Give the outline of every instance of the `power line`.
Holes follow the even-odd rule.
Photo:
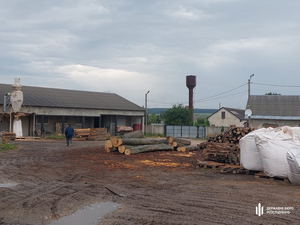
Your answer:
[[[200,101],[208,99],[213,98],[219,96],[223,94],[225,94],[232,91],[242,87],[248,84],[249,83],[246,83],[237,87],[221,93],[219,94],[204,98],[193,101],[195,102],[193,103],[202,102]]]
[[[221,93],[211,96],[200,99],[195,100],[192,102],[197,103],[206,101],[215,100],[221,98],[222,98],[235,95],[242,93],[246,92],[245,91],[241,92],[226,96],[222,97],[216,97],[224,94],[225,94],[240,88],[248,84],[246,83],[237,87]],[[170,105],[170,104],[174,105],[174,103],[160,102],[148,100],[150,102],[161,104]],[[177,102],[179,104],[185,104],[189,102],[181,102],[183,103]]]
[[[208,101],[219,99],[228,97],[241,94],[241,93],[245,93],[248,91],[244,91],[236,93],[230,95],[219,97],[205,100],[205,99],[201,101],[196,102],[198,103]]]
[[[280,85],[270,84],[256,83],[250,82],[253,84],[262,85],[269,86],[284,87],[298,87],[299,89],[300,86],[290,85]]]

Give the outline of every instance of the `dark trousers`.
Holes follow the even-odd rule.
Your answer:
[[[69,145],[70,142],[72,145],[73,139],[72,141],[72,136],[70,137],[66,137],[67,145],[68,147]]]

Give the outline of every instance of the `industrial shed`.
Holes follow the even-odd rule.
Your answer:
[[[6,84],[0,84],[0,107],[1,111],[0,126],[0,131],[8,131],[13,132],[13,120],[21,118],[22,124],[23,136],[35,136],[38,134],[49,134],[57,132],[58,126],[61,132],[63,132],[67,124],[71,124],[75,129],[86,128],[96,128],[103,127],[107,128],[111,135],[115,135],[117,131],[117,127],[122,125],[125,126],[137,127],[139,129],[143,129],[142,125],[144,120],[145,109],[114,93],[108,93],[84,91],[50,88],[27,86],[21,86],[20,88],[23,93],[24,98],[21,109],[15,113],[9,100],[9,96],[13,91],[12,85]],[[7,98],[7,104],[3,105]]]
[[[287,126],[297,127],[300,126],[300,96],[295,96],[273,95],[253,95],[248,98],[247,108],[252,110],[252,114],[249,121],[250,127],[258,129],[261,128]]]

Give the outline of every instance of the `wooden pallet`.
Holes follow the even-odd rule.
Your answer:
[[[30,136],[26,137],[16,137],[16,140],[29,140],[38,139],[42,139],[39,137],[33,137]]]
[[[275,181],[273,180],[280,181],[288,182],[290,181],[286,178],[276,177],[270,177],[264,173],[262,172],[258,172],[260,173],[257,173],[253,176],[257,179],[268,179],[270,181]]]
[[[210,161],[198,161],[198,163],[196,163],[200,166],[199,167],[207,168],[216,169],[221,167],[225,165],[225,163],[221,163]]]

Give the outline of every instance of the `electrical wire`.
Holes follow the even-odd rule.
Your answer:
[[[251,82],[251,84],[263,85],[268,86],[284,87],[295,87],[299,88],[300,86],[290,85],[281,85],[269,84],[257,83]]]
[[[214,100],[226,97],[228,97],[228,96],[218,97],[216,97],[230,92],[240,88],[248,84],[246,83],[237,87],[221,93],[211,96],[196,100],[193,101],[193,103],[197,103],[207,101]],[[160,102],[148,100],[150,102],[161,104],[170,105],[174,105],[174,103]],[[242,91],[244,92],[241,92],[230,95],[229,96],[231,96],[246,92],[247,91]],[[182,103],[176,102],[179,104],[186,104],[189,102],[180,102]]]
[[[194,100],[194,103],[201,102],[204,100],[212,98],[219,96],[223,94],[225,94],[232,91],[242,87],[248,84],[246,83],[237,87],[221,93],[219,94],[208,97],[202,98],[203,99]]]
[[[195,102],[198,103],[208,101],[219,99],[228,97],[241,94],[241,93],[245,93],[248,91],[243,91],[241,92],[235,93],[230,95],[219,97],[205,100],[204,98],[202,101]]]

